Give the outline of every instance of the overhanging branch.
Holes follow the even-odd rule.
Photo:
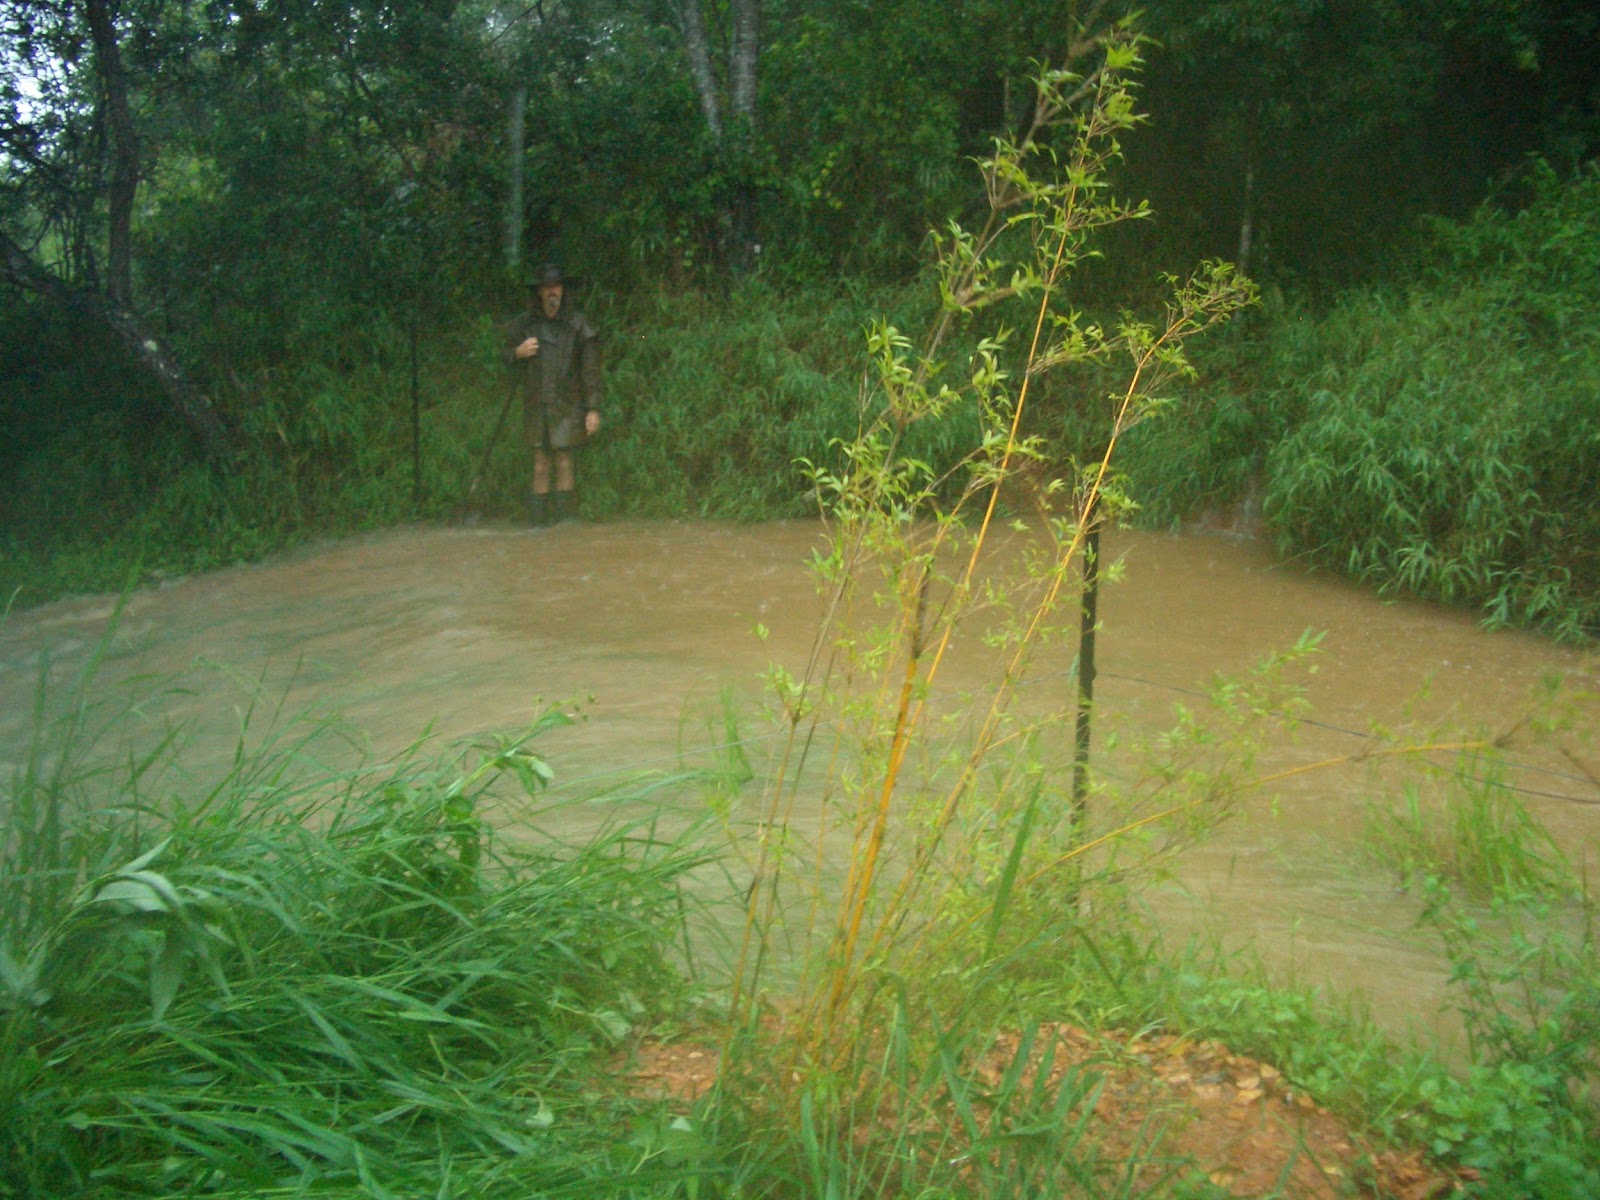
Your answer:
[[[190,378],[134,313],[96,292],[71,285],[36,263],[26,249],[0,230],[0,275],[20,288],[72,309],[109,330],[121,345],[157,380],[172,412],[200,437],[209,453],[221,455],[230,449],[229,433],[208,396]]]

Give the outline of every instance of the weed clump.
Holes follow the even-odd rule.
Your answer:
[[[431,764],[413,755],[381,771],[307,772],[312,738],[243,752],[223,781],[201,792],[159,790],[166,749],[118,772],[90,754],[94,739],[76,713],[16,771],[5,799],[0,892],[0,1194],[13,1197],[205,1194],[435,1195],[522,1196],[554,1186],[604,1194],[614,1169],[606,1131],[636,1106],[594,1087],[594,1065],[642,1016],[668,1008],[682,991],[669,953],[683,914],[676,882],[693,858],[638,831],[619,827],[574,847],[509,845],[481,815],[510,779],[525,801],[548,772],[527,744],[555,715],[520,736],[482,744]]]
[[[1592,497],[1600,493],[1600,323],[1600,293],[1600,172],[1591,167],[1571,179],[1536,163],[1526,204],[1518,212],[1488,205],[1466,222],[1435,221],[1407,277],[1350,293],[1322,314],[1293,301],[1280,305],[1213,358],[1204,402],[1187,406],[1178,421],[1139,431],[1126,464],[1156,520],[1179,521],[1205,506],[1255,495],[1281,551],[1331,565],[1380,588],[1477,608],[1490,625],[1526,625],[1572,641],[1600,631],[1600,527]]]

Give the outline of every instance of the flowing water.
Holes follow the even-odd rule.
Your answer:
[[[584,719],[542,737],[537,747],[557,769],[556,790],[599,789],[621,778],[673,770],[725,736],[721,713],[735,709],[760,758],[762,676],[771,664],[801,670],[822,608],[806,560],[821,541],[817,524],[626,523],[552,528],[414,528],[308,548],[262,564],[172,581],[125,598],[73,598],[0,621],[0,772],[7,777],[29,740],[42,679],[47,714],[96,655],[95,694],[147,697],[136,718],[151,741],[175,721],[185,725],[185,770],[198,779],[227,765],[243,725],[265,721],[255,695],[288,713],[337,711],[364,735],[373,756],[391,755],[426,734],[440,741],[523,726],[549,703],[578,704]],[[1554,671],[1593,691],[1594,659],[1523,634],[1481,631],[1469,616],[1422,603],[1385,602],[1347,582],[1277,562],[1261,544],[1209,536],[1115,532],[1106,549],[1124,561],[1124,579],[1102,589],[1098,736],[1162,727],[1218,673],[1237,674],[1309,631],[1325,631],[1315,673],[1304,683],[1313,719],[1262,760],[1264,772],[1361,752],[1375,727],[1448,725],[1501,732],[1519,721],[1539,680]],[[1240,815],[1179,861],[1176,882],[1152,897],[1158,916],[1176,931],[1217,931],[1227,944],[1253,949],[1279,977],[1364,991],[1376,1015],[1396,1026],[1440,1012],[1444,970],[1432,948],[1412,932],[1417,902],[1356,852],[1373,787],[1359,769],[1316,771],[1246,795]],[[1579,866],[1600,867],[1600,759],[1591,740],[1569,737],[1559,747],[1514,746],[1511,782]],[[1071,694],[1072,645],[1040,660],[1037,685]],[[951,697],[984,683],[958,651],[947,674]]]

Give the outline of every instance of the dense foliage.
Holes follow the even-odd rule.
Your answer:
[[[1266,520],[1286,552],[1309,555],[1382,586],[1478,607],[1491,621],[1533,624],[1570,638],[1600,628],[1600,529],[1594,503],[1600,484],[1600,176],[1593,168],[1570,182],[1542,164],[1531,173],[1527,203],[1518,213],[1486,206],[1466,222],[1437,222],[1408,282],[1374,285],[1346,294],[1320,317],[1298,308],[1261,324],[1252,343],[1226,348],[1237,374],[1167,428],[1148,431],[1130,467],[1148,486],[1155,516],[1173,519],[1207,500],[1259,490]]]
[[[550,773],[523,736],[490,740],[441,762],[306,772],[320,745],[241,746],[215,785],[164,772],[175,733],[92,757],[92,663],[55,728],[48,667],[0,812],[0,1189],[9,1194],[660,1195],[1215,1193],[1152,1140],[1106,1157],[1079,1146],[1100,1082],[1028,1066],[1042,1013],[1215,1029],[1242,1015],[1303,1087],[1484,1176],[1485,1194],[1593,1192],[1594,940],[1563,933],[1576,885],[1514,808],[1466,803],[1452,833],[1415,810],[1384,826],[1424,873],[1473,1044],[1465,1080],[1342,1042],[1311,1004],[1176,971],[1131,919],[1134,880],[1222,817],[1254,771],[1259,727],[1299,710],[1281,671],[1316,640],[1214,689],[1210,712],[1139,748],[1133,781],[1066,793],[1060,743],[1009,706],[1077,588],[1071,575],[1102,515],[1129,511],[1110,446],[1135,441],[1131,478],[1176,512],[1260,475],[1269,518],[1287,539],[1378,580],[1491,604],[1490,614],[1578,633],[1592,616],[1594,177],[1545,172],[1526,201],[1444,223],[1415,265],[1311,318],[1296,297],[1230,349],[1240,400],[1161,418],[1190,374],[1183,343],[1251,303],[1256,287],[1217,260],[1172,285],[1156,320],[1100,321],[1116,272],[1080,280],[1102,231],[1148,223],[1107,184],[1138,118],[1130,90],[1146,43],[1124,25],[1102,39],[1046,5],[974,3],[928,22],[878,20],[852,4],[785,12],[758,56],[755,0],[727,0],[726,54],[713,54],[698,0],[674,4],[688,82],[673,75],[668,5],[179,6],[87,0],[80,10],[0,5],[14,32],[3,250],[11,329],[45,353],[17,353],[6,553],[29,581],[100,580],[109,539],[147,571],[251,554],[312,529],[516,505],[523,466],[499,439],[497,238],[512,263],[530,230],[595,272],[584,302],[613,335],[611,446],[584,474],[591,511],[760,515],[827,503],[837,538],[815,564],[832,597],[806,674],[770,676],[789,744],[748,827],[717,797],[741,866],[706,882],[743,910],[719,1087],[688,1117],[634,1099],[601,1061],[606,1049],[680,997],[669,939],[689,939],[680,877],[716,856],[660,843],[651,824],[568,849],[498,840],[483,810],[514,781],[535,794]],[[1227,222],[1242,257],[1269,244],[1267,215],[1294,193],[1267,147],[1427,89],[1381,54],[1320,73],[1329,46],[1385,44],[1406,9],[1380,4],[1341,41],[1335,6],[1223,3],[1171,28],[1174,81],[1207,54],[1296,50],[1294,71],[1244,62],[1245,103],[1217,105],[1219,138],[1243,154],[1244,203]],[[1003,594],[981,570],[999,488],[1031,467],[1056,503],[1023,588]],[[982,612],[994,661],[971,724],[938,720],[924,705],[959,620]],[[929,220],[964,206],[950,175],[906,171],[1020,122],[982,161],[981,220],[941,225],[924,298],[903,290]],[[1452,49],[1507,39],[1529,55],[1560,6],[1435,3],[1432,19],[1477,22]],[[826,761],[821,803],[853,839],[844,864],[813,852],[796,817],[805,763]],[[1513,927],[1488,940],[1442,888],[1442,878],[1483,881]],[[1034,92],[1014,90],[1022,58],[1063,17],[1072,42]],[[804,136],[755,101],[757,59],[765,88],[816,89]],[[914,134],[819,158],[798,148],[915,116]],[[521,203],[497,230],[492,170],[501,117]],[[1025,1031],[994,1079],[961,1065],[973,1046],[1004,1045],[1007,1022]],[[856,338],[870,315],[898,307],[933,332],[917,347],[892,318],[872,323],[865,383]],[[1543,415],[1525,384],[1561,369],[1576,381]],[[786,895],[812,869],[808,926],[789,923]],[[1180,499],[1170,480],[1193,464],[1209,482]],[[973,17],[999,36],[939,40]],[[947,71],[955,103],[917,78]]]
[[[113,766],[123,713],[76,695],[59,723],[38,725],[27,764],[8,768],[0,875],[0,1196],[28,1198],[195,1194],[238,1196],[311,1190],[320,1195],[391,1197],[418,1193],[517,1197],[555,1187],[586,1195],[623,1194],[616,1177],[649,1177],[611,1135],[642,1106],[594,1088],[598,1064],[650,1004],[658,1015],[681,993],[669,951],[684,908],[676,882],[694,856],[622,827],[573,847],[507,845],[482,818],[482,806],[517,802],[497,781],[523,779],[525,802],[549,771],[526,744],[554,715],[523,736],[429,760],[411,756],[383,771],[307,772],[305,764],[337,743],[336,730],[318,724],[247,730],[231,768],[214,780],[185,776],[175,738],[125,768]]]
[[[528,263],[555,257],[581,274],[580,300],[603,318],[617,399],[608,450],[591,456],[587,513],[794,513],[805,507],[795,457],[816,459],[855,428],[865,324],[908,301],[929,262],[927,232],[982,209],[970,161],[1033,119],[1035,65],[1100,34],[1125,5],[1055,0],[969,0],[961,4],[684,0],[294,4],[100,0],[65,6],[6,0],[0,11],[0,584],[22,601],[252,557],[295,537],[449,513],[468,491],[486,512],[516,509],[515,450],[484,452],[500,401],[491,328],[523,300],[517,280]],[[1239,392],[1197,436],[1238,451],[1215,472],[1240,478],[1305,414],[1327,444],[1360,415],[1280,403],[1283,371],[1354,373],[1374,331],[1316,322],[1334,285],[1377,280],[1369,305],[1420,320],[1406,290],[1420,275],[1510,312],[1473,284],[1488,260],[1446,247],[1407,276],[1397,268],[1421,215],[1463,221],[1490,257],[1491,212],[1514,213],[1528,200],[1509,184],[1528,152],[1543,152],[1559,179],[1594,152],[1600,23],[1579,0],[1433,0],[1355,5],[1329,0],[1144,4],[1143,128],[1131,131],[1113,180],[1121,195],[1152,198],[1157,219],[1122,229],[1075,282],[1075,301],[1105,315],[1145,304],[1160,273],[1221,255],[1289,299],[1233,348]],[[1590,620],[1564,598],[1591,587],[1591,527],[1559,514],[1588,480],[1548,460],[1581,457],[1559,402],[1548,427],[1502,449],[1511,477],[1470,533],[1433,529],[1449,489],[1372,528],[1385,544],[1357,554],[1323,536],[1314,545],[1364,575],[1570,630]],[[1581,392],[1581,309],[1520,339],[1487,317],[1434,309],[1453,334],[1430,347],[1430,378],[1451,354],[1521,366]],[[1482,411],[1456,387],[1407,390],[1421,429],[1436,421],[1471,439],[1439,398]],[[1314,488],[1273,501],[1279,527],[1303,549]],[[1581,271],[1583,248],[1558,238],[1526,254]],[[1144,484],[1152,497],[1183,488],[1170,471]],[[1449,567],[1455,542],[1479,547],[1473,566]],[[1497,525],[1515,491],[1541,499]],[[1075,397],[1040,396],[1068,420]],[[1485,347],[1510,336],[1514,360]],[[1481,376],[1483,395],[1513,382]]]

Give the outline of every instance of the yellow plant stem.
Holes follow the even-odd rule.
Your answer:
[[[1066,572],[1063,568],[1080,552],[1085,531],[1080,520],[1058,561],[1045,597],[1035,606],[1029,625],[1021,637],[991,701],[977,739],[929,834],[922,841],[915,859],[887,905],[890,919],[879,924],[869,945],[868,957],[881,952],[883,937],[895,922],[895,915],[911,903],[922,883],[929,865],[983,761],[992,750],[998,727],[1041,624],[1057,603]],[[1141,355],[1131,381],[1120,401],[1110,437],[1086,496],[1098,496],[1107,473],[1118,432],[1137,393],[1140,379],[1159,349],[1177,333],[1176,321]],[[1036,339],[1042,329],[1047,294],[1036,325]],[[941,654],[952,631],[947,625],[940,646]],[[991,495],[984,528],[997,498]],[[1026,380],[1017,404],[1019,414],[1026,391]],[[969,572],[976,572],[976,555],[969,563]]]
[[[842,916],[839,949],[833,960],[823,1023],[829,1026],[846,1002],[855,982],[855,952],[890,816],[894,792],[907,747],[925,711],[926,699],[954,634],[955,620],[941,620],[939,640],[923,680],[924,697],[914,702],[919,654],[908,654],[892,735],[890,754],[881,786],[871,837],[858,878],[853,867]],[[895,888],[885,918],[876,924],[869,940],[869,958],[880,948],[886,929],[893,925],[916,890],[916,882],[949,824],[973,774],[983,757],[1010,688],[1013,673],[1008,668],[1002,686],[990,706],[978,741],[913,867]],[[963,571],[952,593],[957,597],[968,596],[998,503],[998,487],[992,489]],[[1067,241],[1067,232],[1064,228],[1038,309],[1028,360],[1036,356]],[[1000,474],[1003,479],[1014,452],[1031,378],[1025,371],[1001,456]],[[1038,628],[1037,610],[1028,635]],[[942,537],[935,535],[934,553]]]
[[[918,656],[914,652],[908,656],[902,683],[889,759],[880,788],[875,816],[859,874],[847,890],[841,924],[843,935],[834,963],[827,1007],[824,1016],[825,1027],[830,1026],[837,1016],[846,991],[845,980],[851,973],[856,945],[888,825],[894,790],[911,736],[911,728],[908,718],[916,685]]]

